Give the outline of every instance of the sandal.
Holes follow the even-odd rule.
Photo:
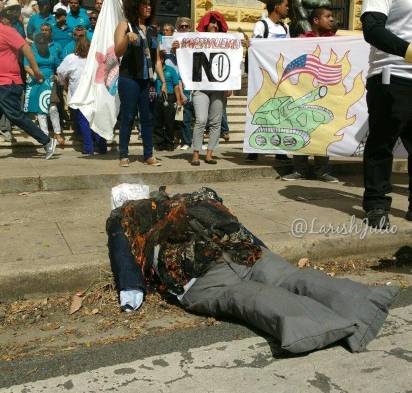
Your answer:
[[[121,158],[119,162],[120,167],[129,167],[130,163],[129,159],[127,158]]]
[[[200,160],[192,160],[191,163],[192,166],[200,166]]]
[[[213,159],[206,159],[205,157],[204,161],[205,163],[214,165],[217,164],[217,160]]]
[[[153,157],[149,158],[150,159],[144,161],[144,165],[155,166],[157,167],[162,165],[156,158]]]
[[[63,135],[59,134],[55,134],[54,136],[57,141],[59,145],[64,145],[65,143],[65,139]]]

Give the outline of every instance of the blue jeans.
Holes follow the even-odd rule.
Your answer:
[[[95,143],[97,148],[98,153],[103,154],[107,153],[107,144],[106,140],[97,134],[90,128],[88,120],[85,117],[80,110],[75,110],[76,121],[78,129],[81,134],[83,138],[83,154],[94,154]]]
[[[21,98],[23,91],[23,85],[12,84],[10,85],[0,85],[0,117],[4,114],[9,119],[12,124],[14,124],[31,136],[42,145],[45,145],[51,140],[41,129],[37,127],[21,109]]]
[[[194,109],[192,101],[188,101],[184,106],[183,111],[183,124],[181,130],[181,144],[191,146],[193,137],[192,122],[194,118]]]
[[[222,114],[221,131],[221,135],[230,133],[229,132],[229,127],[227,117],[226,106]]]
[[[120,158],[128,158],[128,150],[133,122],[138,109],[141,127],[141,134],[143,142],[143,148],[144,160],[147,160],[153,156],[153,148],[152,135],[153,131],[149,100],[149,88],[150,84],[149,80],[135,80],[120,76],[118,86],[120,102],[121,121],[120,122],[119,148]]]

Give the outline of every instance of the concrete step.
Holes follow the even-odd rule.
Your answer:
[[[109,188],[123,182],[135,183],[140,182],[153,185],[190,184],[207,184],[213,182],[240,181],[270,177],[274,179],[279,177],[278,170],[273,167],[273,157],[262,157],[257,164],[245,162],[245,155],[240,147],[236,148],[223,143],[216,152],[217,165],[208,165],[202,161],[200,167],[190,166],[192,151],[182,151],[178,149],[173,152],[155,152],[155,156],[162,161],[162,167],[152,167],[145,165],[141,162],[142,147],[130,146],[129,152],[131,164],[129,168],[120,168],[118,162],[118,152],[116,148],[110,148],[107,154],[90,157],[82,155],[79,151],[57,148],[55,155],[51,160],[44,160],[44,152],[41,148],[28,152],[14,152],[10,155],[0,151],[0,193],[51,191],[78,189],[86,189]],[[283,162],[279,162],[280,167],[287,165]]]

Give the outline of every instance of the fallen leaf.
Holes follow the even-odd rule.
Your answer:
[[[302,269],[303,268],[310,266],[309,259],[307,258],[301,258],[298,263],[298,267]]]
[[[66,347],[68,348],[64,348],[61,350],[66,351],[70,351],[75,349],[75,347]]]
[[[22,192],[17,195],[21,196],[27,196],[31,193],[27,192]]]
[[[95,315],[99,313],[99,309],[96,308],[92,310],[91,313],[93,315]]]
[[[71,315],[78,311],[82,306],[82,304],[83,298],[77,294],[72,297],[71,307],[70,305],[69,315]]]

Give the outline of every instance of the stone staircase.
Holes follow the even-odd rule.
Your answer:
[[[230,141],[228,142],[221,141],[222,147],[225,146],[233,148],[243,146],[243,139],[246,115],[246,96],[233,96],[228,99],[227,110],[228,120],[230,131]],[[23,151],[38,149],[39,147],[36,141],[27,134],[17,129],[13,128],[12,133],[16,141],[11,142],[6,142],[0,135],[0,153],[15,153],[20,151],[25,152]],[[72,129],[66,129],[63,131],[66,141],[64,148],[66,150],[81,150],[82,144],[80,140],[74,133]],[[141,139],[139,139],[137,132],[133,131],[130,143],[130,147],[141,145]],[[113,147],[118,146],[119,138],[118,130],[116,130],[114,139],[111,145]]]

